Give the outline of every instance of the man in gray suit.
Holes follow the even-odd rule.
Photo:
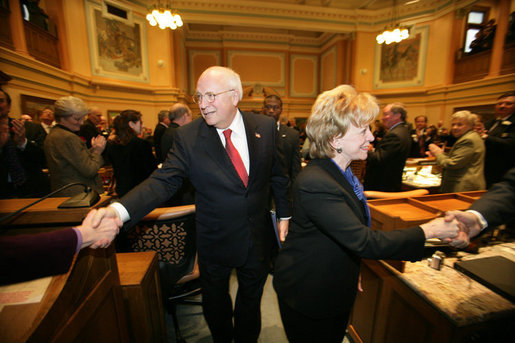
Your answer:
[[[407,115],[407,111],[402,103],[392,103],[384,106],[382,120],[384,125],[388,130],[385,136],[377,145],[375,149],[368,152],[367,163],[364,185],[366,190],[373,190],[391,192],[396,192],[401,190],[402,180],[402,173],[410,150],[411,144],[409,130],[405,123]]]
[[[201,73],[194,98],[203,117],[177,129],[173,148],[161,168],[157,170],[146,180],[123,197],[120,201],[98,211],[94,224],[105,218],[120,218],[129,226],[136,223],[149,212],[172,196],[180,187],[184,178],[189,178],[196,190],[196,220],[198,256],[203,297],[203,312],[215,342],[257,342],[261,327],[260,300],[270,266],[271,255],[276,243],[268,204],[270,188],[273,193],[278,215],[282,220],[277,224],[280,235],[285,236],[288,229],[288,218],[291,212],[288,196],[288,179],[281,168],[277,155],[275,139],[277,127],[272,119],[262,115],[242,112],[237,107],[242,97],[242,87],[239,75],[230,69],[222,67],[212,67]],[[229,278],[235,268],[238,280],[238,289],[234,311],[229,291]]]

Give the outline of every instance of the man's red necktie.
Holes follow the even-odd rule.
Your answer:
[[[231,136],[232,130],[228,129],[223,131],[226,141],[226,150],[239,176],[243,182],[246,188],[248,183],[248,175],[240,155],[237,150],[234,146],[231,140]]]

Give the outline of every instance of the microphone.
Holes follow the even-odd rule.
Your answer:
[[[0,218],[0,223],[20,213],[24,210],[50,197],[63,190],[73,186],[80,185],[84,187],[84,192],[76,195],[65,201],[58,206],[58,208],[71,208],[86,207],[90,207],[97,203],[101,199],[98,193],[90,187],[79,182],[75,182],[66,185],[54,191],[35,201],[12,213],[4,217]]]
[[[84,186],[84,192],[76,195],[65,201],[58,206],[59,209],[66,208],[73,208],[86,207],[90,207],[98,202],[100,198],[99,194],[89,186],[79,183],[73,183],[65,186],[80,185]]]

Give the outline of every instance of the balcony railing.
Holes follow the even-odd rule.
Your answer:
[[[29,54],[38,60],[56,67],[59,68],[61,67],[58,49],[58,38],[38,26],[24,20],[25,37]]]

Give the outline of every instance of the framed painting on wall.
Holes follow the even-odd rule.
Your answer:
[[[411,30],[409,38],[398,43],[387,44],[376,44],[375,60],[374,67],[374,89],[389,88],[395,88],[419,86],[424,86],[424,74],[426,61],[428,34],[429,27],[416,27]]]
[[[145,19],[133,15],[130,9],[122,9],[127,14],[125,18],[114,15],[107,12],[102,8],[103,4],[97,1],[87,0],[86,5],[88,36],[92,71],[92,75],[130,81],[149,82],[147,47],[146,34],[146,24]]]
[[[114,118],[118,116],[122,111],[120,110],[107,110],[107,116],[108,124],[110,127],[113,123]]]
[[[52,99],[44,98],[23,94],[20,95],[21,110],[21,114],[26,114],[30,115],[34,119],[38,119],[41,112],[45,107],[49,107],[54,108],[54,104],[56,100]]]

